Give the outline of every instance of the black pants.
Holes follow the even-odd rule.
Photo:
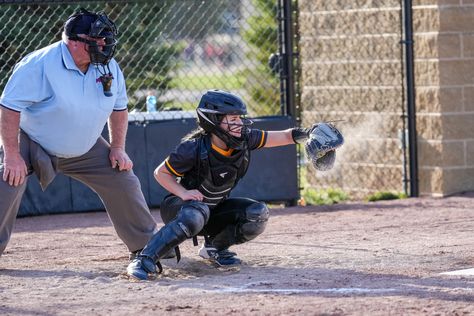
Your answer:
[[[228,198],[215,206],[211,211],[209,220],[202,230],[198,235],[203,236],[209,236],[211,239],[230,226],[238,227],[247,221],[247,216],[246,211],[249,206],[260,202],[247,198]],[[161,217],[165,224],[166,224],[173,220],[183,205],[188,202],[174,195],[168,195],[161,204],[160,209]]]

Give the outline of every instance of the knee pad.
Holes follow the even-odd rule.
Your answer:
[[[267,207],[264,203],[257,202],[248,206],[245,211],[246,218],[239,226],[237,232],[237,243],[242,243],[254,239],[264,231],[269,217],[269,211]]]
[[[182,206],[181,210],[178,212],[176,220],[179,226],[184,232],[188,238],[190,238],[196,235],[201,231],[204,226],[208,221],[210,216],[210,211],[208,206],[204,203],[195,201],[192,201]]]
[[[195,202],[193,201],[182,206],[175,219],[164,226],[153,236],[142,251],[140,255],[144,257],[149,257],[154,262],[164,257],[169,251],[173,249],[186,239],[194,236],[200,232],[209,219],[210,211],[208,207],[203,203]]]

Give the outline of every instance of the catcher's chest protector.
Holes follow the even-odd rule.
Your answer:
[[[210,149],[210,142],[206,139],[202,139],[200,146],[199,173],[201,180],[196,187],[204,196],[203,202],[211,208],[229,195],[231,190],[245,174],[248,168],[250,157],[250,150],[243,150],[229,157],[221,155]]]

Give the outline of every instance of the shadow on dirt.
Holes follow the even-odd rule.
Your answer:
[[[470,302],[474,301],[474,279],[442,276],[424,277],[411,277],[404,275],[361,272],[347,269],[334,269],[299,267],[257,266],[244,264],[240,267],[228,268],[218,268],[209,262],[192,258],[184,258],[178,265],[173,259],[161,260],[165,271],[150,281],[139,282],[143,288],[149,287],[155,291],[162,286],[169,289],[193,292],[197,295],[205,295],[205,293],[222,294],[239,294],[243,295],[256,293],[283,296],[292,295],[322,297],[375,297],[390,296],[411,297],[452,301]],[[29,279],[42,278],[50,280],[69,278],[85,279],[91,282],[104,283],[114,283],[126,279],[124,272],[117,272],[117,268],[106,270],[102,269],[98,271],[75,271],[71,269],[46,270],[36,269],[0,269],[0,276]]]
[[[278,295],[301,295],[323,297],[352,297],[356,296],[367,297],[396,296],[469,302],[474,301],[474,279],[450,278],[439,276],[423,278],[409,277],[404,275],[367,273],[343,269],[295,268],[242,266],[241,271],[221,271],[217,273],[213,270],[205,269],[192,270],[188,269],[190,262],[182,266],[181,271],[186,271],[187,280],[175,279],[171,282],[178,288],[225,294],[247,294],[256,293]],[[190,275],[197,279],[189,280]],[[155,282],[160,282],[159,276]]]
[[[87,279],[106,278],[113,278],[118,277],[120,273],[109,271],[99,271],[95,272],[93,271],[87,272],[75,271],[70,269],[54,270],[28,269],[0,269],[0,276],[5,276],[17,278],[23,278],[27,279],[32,278],[43,278],[47,279],[54,278],[83,278]]]

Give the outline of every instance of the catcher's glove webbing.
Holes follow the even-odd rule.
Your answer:
[[[344,139],[339,130],[330,123],[318,123],[313,126],[310,131],[308,136],[309,136],[305,143],[305,150],[314,167],[318,170],[323,171],[331,169],[334,165],[336,154],[335,150],[344,144]]]

